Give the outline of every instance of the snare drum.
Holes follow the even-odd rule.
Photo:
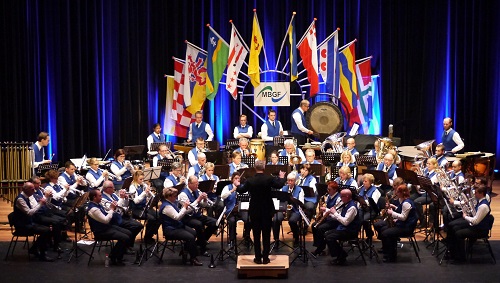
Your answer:
[[[257,154],[257,159],[260,160],[264,160],[265,162],[265,143],[263,139],[251,139],[249,147],[251,152]]]

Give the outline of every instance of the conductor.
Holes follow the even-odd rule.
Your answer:
[[[254,240],[255,255],[254,262],[258,264],[268,264],[270,261],[269,257],[270,247],[270,236],[272,224],[272,218],[275,212],[275,210],[271,194],[272,188],[278,189],[284,186],[285,180],[284,178],[285,172],[280,171],[279,178],[277,178],[263,174],[265,167],[265,161],[260,160],[256,160],[255,165],[256,175],[250,178],[242,185],[237,190],[238,193],[242,193],[249,192],[251,197],[249,207],[249,214],[252,222],[252,229]],[[261,251],[261,231],[262,235],[263,251]]]

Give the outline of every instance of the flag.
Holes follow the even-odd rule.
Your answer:
[[[342,102],[342,106],[347,117],[349,117],[349,127],[352,127],[353,123],[361,124],[358,113],[357,108],[358,91],[358,87],[355,70],[355,45],[353,40],[346,48],[339,52],[339,68],[340,74],[339,78],[340,86],[340,101]]]
[[[226,88],[231,94],[236,101],[237,97],[237,79],[248,52],[247,48],[243,45],[238,35],[236,28],[233,23],[232,28],[231,37],[229,50],[228,67],[226,73]]]
[[[304,67],[307,71],[307,75],[310,85],[310,96],[312,97],[316,95],[319,90],[318,67],[317,46],[316,37],[315,22],[313,21],[304,35],[302,40],[297,47],[298,47],[303,63]]]
[[[188,129],[189,125],[194,119],[194,115],[187,111],[184,106],[184,97],[183,93],[184,87],[184,70],[185,64],[178,59],[174,57],[174,93],[172,105],[171,119],[176,120],[175,133],[174,131],[175,136],[182,137],[186,138],[188,134]]]
[[[201,109],[206,98],[206,82],[207,72],[206,65],[207,53],[203,50],[195,46],[188,42],[187,44],[184,71],[184,83],[183,88],[184,100],[184,104],[189,112],[193,114],[197,111]]]
[[[338,97],[338,92],[336,92],[338,83],[338,30],[336,30],[322,43],[318,46],[319,54],[319,71],[326,85],[327,91],[332,94]]]
[[[291,64],[290,70],[290,74],[291,82],[295,81],[298,77],[297,68],[297,54],[296,41],[295,22],[295,18],[294,15],[288,29],[288,35],[290,47],[290,60],[289,60]]]
[[[256,87],[260,84],[260,72],[259,59],[259,55],[263,46],[263,40],[258,21],[256,13],[254,12],[253,24],[252,29],[252,38],[251,42],[250,51],[248,71],[248,75],[250,79],[253,86]]]
[[[213,100],[217,94],[219,83],[221,79],[227,63],[229,51],[229,47],[227,43],[210,27],[208,39],[208,45],[207,75],[206,92],[208,100]]]
[[[166,79],[166,99],[165,112],[164,121],[163,125],[164,133],[168,135],[175,135],[175,131],[176,121],[175,119],[172,119],[173,103],[174,93],[175,81],[173,76],[167,76]]]
[[[362,134],[368,134],[369,132],[370,122],[372,118],[372,89],[371,66],[371,57],[369,57],[364,59],[355,65],[356,69],[356,73],[358,85],[358,97],[357,107],[359,116],[363,131]]]

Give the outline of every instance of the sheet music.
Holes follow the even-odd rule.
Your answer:
[[[227,208],[225,205],[224,208],[222,212],[217,220],[216,224],[217,228],[220,224],[227,210]]]
[[[276,198],[271,199],[273,200],[273,204],[274,204],[275,211],[279,211],[280,209],[280,201]]]
[[[248,210],[249,208],[249,202],[240,202],[240,210]]]
[[[299,212],[301,215],[307,226],[310,226],[310,221],[306,215],[305,214],[303,210],[300,206],[298,206]]]

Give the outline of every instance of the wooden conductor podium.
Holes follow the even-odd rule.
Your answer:
[[[269,255],[270,260],[270,264],[257,264],[253,262],[255,255],[239,255],[237,262],[238,278],[264,277],[283,278],[287,278],[288,274],[289,264],[289,255]]]

